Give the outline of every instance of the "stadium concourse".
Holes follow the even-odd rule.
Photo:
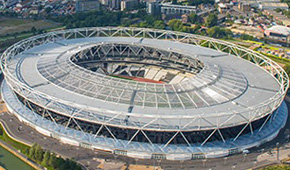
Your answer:
[[[285,125],[288,113],[284,98],[289,85],[289,79],[285,72],[279,65],[262,55],[242,47],[226,42],[196,35],[169,31],[140,28],[107,27],[97,28],[81,28],[52,32],[32,37],[21,41],[8,48],[3,54],[1,60],[1,65],[5,80],[2,86],[2,97],[11,113],[24,123],[34,128],[42,134],[53,137],[64,143],[99,150],[103,150],[118,154],[136,158],[151,159],[183,160],[220,157],[241,152],[246,149],[258,146],[276,137],[280,130]]]

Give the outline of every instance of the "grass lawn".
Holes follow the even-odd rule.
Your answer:
[[[266,56],[272,60],[278,63],[279,64],[283,65],[288,64],[290,64],[290,60],[285,58],[281,58],[277,56],[269,54],[262,53],[260,52],[262,54],[265,56]]]
[[[35,20],[29,19],[9,18],[1,18],[0,16],[0,53],[2,53],[6,48],[19,41],[34,35],[30,32],[21,33],[23,31],[30,31],[32,27],[34,27],[38,29],[43,29],[47,31],[54,30],[62,29],[65,28],[61,26],[61,24],[46,20]],[[16,36],[12,35],[14,33],[20,33],[22,34],[17,34]],[[10,35],[6,35],[9,33]]]
[[[264,170],[290,170],[290,166],[285,164],[281,164],[283,165],[275,165],[269,166],[265,168],[261,169]]]
[[[28,31],[33,27],[37,28],[38,29],[44,29],[55,28],[61,26],[61,24],[60,23],[56,23],[48,20],[37,20],[29,19],[11,18],[0,18],[0,35],[4,36],[9,33],[10,34],[17,33],[24,31]]]

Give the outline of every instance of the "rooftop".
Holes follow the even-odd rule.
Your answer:
[[[274,32],[288,36],[290,35],[290,28],[285,26],[278,25],[274,25],[276,26],[273,26],[267,29],[266,31],[269,31]]]

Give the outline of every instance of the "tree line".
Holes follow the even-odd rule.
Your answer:
[[[230,30],[217,26],[218,22],[218,18],[216,14],[212,13],[205,19],[201,17],[196,14],[193,13],[188,15],[188,20],[190,24],[194,24],[194,26],[187,24],[182,23],[181,21],[177,19],[173,19],[168,22],[168,26],[169,26],[171,30],[185,32],[199,34],[208,36],[216,38],[229,39],[231,39],[233,34]]]
[[[232,36],[232,31],[222,28],[217,25],[218,18],[216,14],[212,13],[205,19],[193,13],[188,16],[189,23],[187,24],[182,23],[179,19],[173,19],[166,23],[162,20],[161,15],[155,15],[155,16],[147,14],[145,10],[140,10],[136,13],[129,13],[120,11],[116,12],[110,11],[93,11],[81,13],[76,13],[72,15],[65,16],[53,19],[57,22],[62,22],[68,28],[88,27],[111,26],[137,27],[147,28],[164,29],[171,29],[171,30],[198,34],[210,36],[216,38],[230,39]],[[190,24],[195,24],[195,26],[191,26]],[[201,28],[206,27],[206,30]]]
[[[140,10],[136,13],[129,13],[121,11],[117,11],[117,12],[101,10],[99,11],[93,11],[81,13],[74,13],[76,14],[55,18],[50,18],[54,21],[64,23],[64,25],[68,28],[89,27],[112,26],[122,26],[126,27],[131,26],[149,27],[162,29],[166,28],[164,23],[161,19],[160,15],[153,16],[151,15],[147,15],[146,11],[144,10]]]
[[[24,153],[28,158],[47,168],[47,169],[54,170],[82,170],[82,169],[74,160],[70,159],[63,159],[62,157],[58,157],[55,153],[52,153],[48,150],[44,150],[41,146],[37,144],[33,144],[33,146],[25,150]]]

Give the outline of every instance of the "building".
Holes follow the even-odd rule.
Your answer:
[[[119,10],[121,6],[121,0],[110,0],[111,4],[109,4],[109,7],[113,9]]]
[[[233,4],[231,3],[219,3],[218,6],[218,10],[220,14],[225,14],[231,11],[233,7]]]
[[[245,3],[249,4],[252,8],[258,8],[259,6],[259,2],[258,2],[255,0],[249,0],[245,1],[239,2],[239,5],[241,3]]]
[[[6,8],[10,7],[22,1],[16,0],[2,0],[3,3]]]
[[[210,13],[214,12],[215,10],[215,8],[210,5],[203,7],[203,10],[199,9],[195,6],[178,5],[174,5],[170,3],[161,3],[158,1],[150,1],[152,2],[147,2],[147,13],[152,14],[163,14],[164,17],[173,18],[179,18],[183,15],[185,14],[196,13],[197,15],[205,17],[206,16]],[[233,5],[229,4],[228,5],[229,8]]]
[[[121,0],[102,0],[99,2],[105,6],[109,7],[111,9],[116,10],[120,10],[121,6]]]
[[[121,11],[128,10],[132,10],[138,5],[138,1],[136,0],[122,0],[121,3]]]
[[[22,40],[5,51],[1,58],[1,69],[5,78],[1,87],[1,96],[11,114],[15,115],[20,121],[30,126],[43,134],[57,139],[61,142],[78,147],[84,147],[94,150],[102,150],[116,154],[135,158],[150,159],[185,160],[221,157],[242,152],[246,149],[258,146],[275,138],[286,123],[288,115],[287,106],[283,101],[289,85],[289,79],[286,72],[279,65],[268,58],[228,42],[198,35],[145,28],[104,27],[100,28],[81,28],[52,32]]]
[[[147,13],[150,14],[155,15],[159,15],[161,12],[161,7],[158,1],[150,1],[152,2],[147,2],[146,5],[147,6],[146,9]]]
[[[279,0],[257,0],[257,2],[261,4],[262,3],[281,3],[281,1]]]
[[[100,4],[98,0],[86,0],[82,1],[77,1],[75,6],[76,12],[82,12],[86,11],[99,10],[100,8]]]
[[[238,9],[243,12],[246,12],[251,11],[251,5],[249,3],[241,2],[240,2],[238,6]]]
[[[277,8],[279,8],[283,9],[288,10],[288,5],[285,3],[281,3],[281,1],[279,0],[242,0],[244,1],[240,1],[240,3],[244,3],[248,4],[252,7],[261,9],[262,10],[273,10]]]
[[[290,19],[286,16],[282,14],[278,13],[274,10],[264,10],[263,13],[269,16],[272,16],[275,22],[282,25],[289,27],[290,27]]]
[[[109,0],[100,0],[100,3],[105,6],[108,6],[109,4]]]
[[[289,7],[287,3],[272,3],[262,2],[259,6],[260,9],[263,10],[274,10],[278,8],[286,10],[290,9],[289,8]]]
[[[290,40],[290,28],[285,26],[277,25],[275,26],[273,26],[265,30],[264,34],[266,39],[273,41],[278,42],[276,43],[281,43],[285,44],[285,43],[289,44]]]
[[[180,15],[180,16],[184,14],[197,13],[197,7],[195,6],[191,6],[177,5],[166,3],[162,3],[160,4],[161,8],[161,13],[167,15]]]
[[[227,16],[225,15],[227,14],[219,14],[218,17],[218,24],[220,24],[226,21]]]

